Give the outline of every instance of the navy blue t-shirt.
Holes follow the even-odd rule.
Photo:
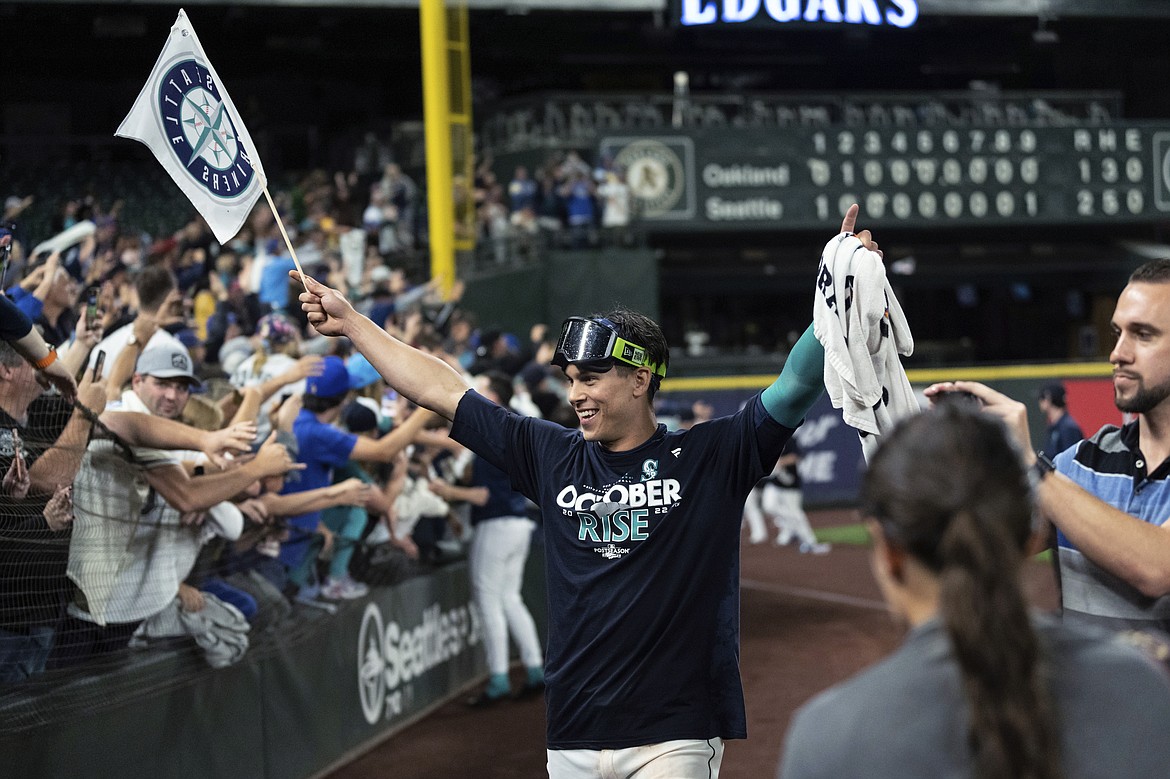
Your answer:
[[[470,513],[471,522],[473,526],[483,521],[506,517],[526,517],[528,502],[524,496],[512,489],[510,478],[505,472],[481,457],[476,457],[472,465],[471,486],[486,487],[489,493],[488,502],[482,506],[472,505]]]
[[[758,396],[737,414],[669,433],[662,424],[648,441],[631,451],[609,452],[574,431],[545,420],[517,415],[470,391],[461,398],[451,436],[508,473],[514,486],[542,508],[550,621],[546,658],[547,744],[550,749],[624,748],[679,739],[746,738],[746,721],[739,669],[739,556],[742,507],[751,488],[772,468],[793,431],[769,417]]]

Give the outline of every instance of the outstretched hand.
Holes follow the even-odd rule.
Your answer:
[[[289,277],[297,281],[303,281],[306,291],[301,293],[298,298],[310,324],[321,334],[331,336],[340,336],[345,334],[345,327],[351,316],[356,318],[356,312],[348,301],[340,292],[325,285],[308,275],[302,275],[298,270],[289,270]]]
[[[860,209],[858,204],[854,203],[848,208],[843,219],[840,232],[854,234],[859,240],[865,248],[876,253],[880,256],[884,256],[869,230],[863,230],[859,233],[854,233],[857,218]]]
[[[308,465],[295,461],[284,445],[277,442],[275,430],[260,448],[256,455],[255,462],[259,462],[260,478],[271,476],[283,475],[293,470],[304,470]]]
[[[227,468],[231,461],[224,456],[228,454],[235,455],[249,451],[256,435],[256,425],[252,422],[241,422],[213,432],[207,433],[205,437],[206,443],[203,451],[213,463],[222,470]]]

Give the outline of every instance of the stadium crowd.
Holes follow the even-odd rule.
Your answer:
[[[34,200],[18,194],[7,199],[0,237],[5,250],[4,295],[36,328],[77,383],[75,397],[50,388],[8,341],[0,344],[0,682],[19,682],[72,666],[98,667],[131,647],[187,645],[216,667],[236,662],[250,647],[286,630],[304,615],[334,611],[338,603],[466,555],[474,493],[472,455],[448,437],[444,420],[397,397],[345,339],[322,337],[308,327],[287,271],[295,266],[270,209],[261,202],[234,240],[221,246],[198,215],[172,234],[149,235],[114,201],[79,192],[62,192],[47,234],[31,234],[22,215]],[[503,377],[511,389],[510,407],[572,426],[577,422],[549,365],[552,346],[544,323],[518,335],[482,326],[460,303],[460,284],[445,298],[432,281],[411,278],[408,257],[425,242],[419,188],[392,160],[359,148],[353,170],[330,175],[317,170],[274,198],[303,270],[346,292],[365,314],[402,340],[434,354],[469,376]],[[505,197],[487,166],[480,166],[476,194],[482,235],[496,238],[501,220],[519,231],[530,221],[580,247],[592,244],[603,222],[594,198],[616,172],[590,169],[572,153],[533,182],[519,169]]]

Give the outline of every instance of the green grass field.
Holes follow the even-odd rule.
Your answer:
[[[868,531],[862,523],[843,525],[816,529],[815,533],[818,541],[839,545],[869,546],[871,542]],[[1045,550],[1032,559],[1039,561],[1048,561],[1051,557],[1051,551]]]

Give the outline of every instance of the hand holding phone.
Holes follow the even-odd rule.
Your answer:
[[[92,381],[95,382],[99,381],[102,377],[105,358],[106,354],[104,350],[98,350],[93,369]]]
[[[11,428],[11,439],[14,452],[8,470],[0,481],[0,494],[16,499],[21,499],[27,496],[31,483],[26,462],[22,450],[22,445],[19,433],[17,428]]]

